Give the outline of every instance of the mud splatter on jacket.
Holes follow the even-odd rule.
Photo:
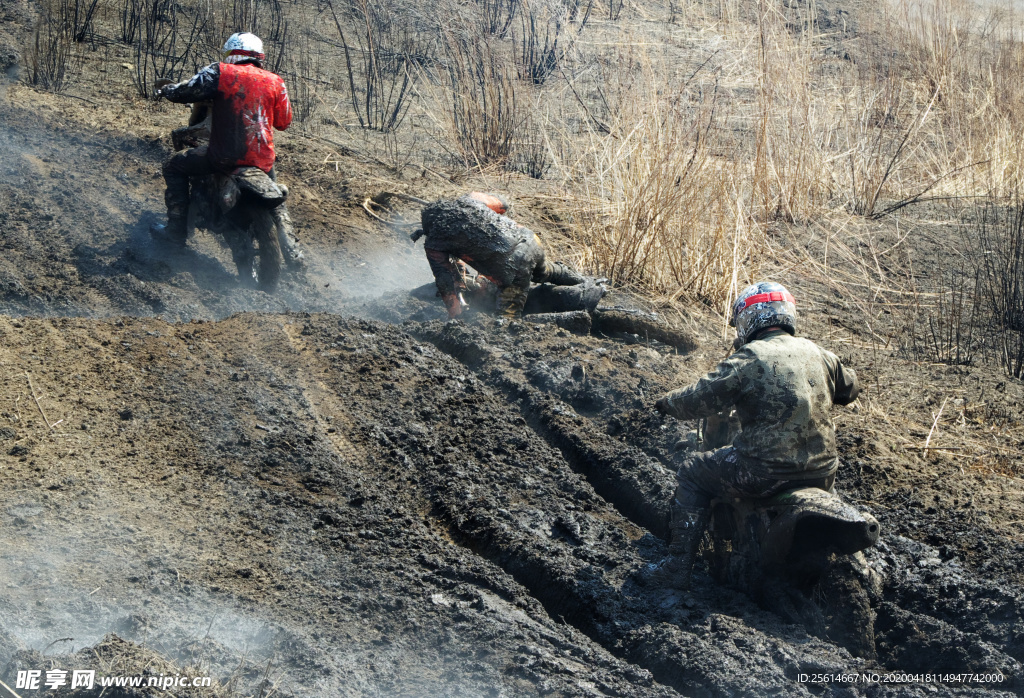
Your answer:
[[[500,287],[529,285],[529,281],[542,281],[546,276],[545,253],[534,233],[505,216],[497,214],[483,204],[466,196],[453,200],[440,200],[423,208],[421,218],[425,239],[424,243],[430,265],[442,295],[459,291],[461,272],[457,260],[464,261]]]
[[[732,444],[741,456],[762,468],[764,476],[784,480],[799,480],[826,477],[839,467],[834,428],[829,412],[833,404],[847,405],[857,398],[859,390],[854,370],[844,367],[836,356],[807,339],[794,337],[783,331],[773,331],[747,344],[718,365],[714,371],[690,386],[670,392],[663,399],[668,413],[681,419],[693,419],[708,416],[735,408],[743,429]]]
[[[242,166],[255,166],[268,173],[276,158],[273,141],[273,129],[284,130],[291,124],[292,112],[284,82],[278,75],[249,64],[237,64],[214,63],[204,68],[187,81],[164,88],[161,93],[171,101],[181,103],[212,101],[212,123],[208,154],[213,163],[219,168],[229,170]]]

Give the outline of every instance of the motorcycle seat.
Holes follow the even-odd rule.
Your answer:
[[[236,183],[241,191],[259,201],[268,208],[273,208],[283,203],[287,196],[287,190],[275,182],[267,173],[256,167],[239,167],[232,172],[232,178]]]

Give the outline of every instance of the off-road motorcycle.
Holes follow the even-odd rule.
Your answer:
[[[267,291],[275,290],[281,272],[283,259],[278,237],[277,224],[271,211],[285,200],[286,192],[265,173],[257,167],[242,167],[227,175],[215,174],[192,178],[187,227],[190,236],[196,228],[204,228],[213,233],[229,247],[241,280]]]
[[[832,490],[798,486],[763,499],[723,497],[712,500],[710,521],[702,549],[713,577],[720,583],[747,592],[763,606],[807,627],[813,634],[836,641],[858,656],[873,657],[875,652],[871,598],[878,590],[880,579],[861,552],[877,543],[880,525],[872,515],[854,508]],[[736,418],[720,417],[703,420],[697,436],[703,451],[729,444],[739,428]]]
[[[277,287],[284,260],[291,264],[300,260],[286,206],[287,188],[273,179],[273,170],[270,175],[255,167],[240,167],[227,174],[217,173],[190,178],[190,199],[187,220],[187,232],[190,237],[199,228],[206,229],[230,249],[241,281],[266,291],[272,291]],[[209,140],[210,110],[208,105],[196,103],[193,107],[188,126],[172,131],[172,142],[175,150],[206,147]]]

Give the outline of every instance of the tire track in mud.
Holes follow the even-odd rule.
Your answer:
[[[888,552],[881,566],[889,571],[886,586],[872,604],[879,618],[878,659],[889,666],[929,667],[939,656],[944,666],[967,672],[980,666],[1012,676],[1020,674],[1024,639],[1020,632],[1024,603],[1018,589],[1002,590],[987,580],[974,579],[957,565],[936,569],[935,551],[918,554],[923,560],[923,574],[914,555],[907,555],[904,547],[912,541],[894,542],[903,555]],[[635,506],[643,509],[645,495],[620,484],[641,469],[657,474],[666,454],[655,449],[627,446],[607,436],[555,396],[529,384],[529,374],[517,368],[515,360],[493,347],[489,348],[479,332],[465,326],[450,324],[439,327],[436,323],[421,328],[418,333],[474,370],[484,381],[520,402],[524,414],[552,444],[560,448],[576,469],[585,474],[600,494],[613,503],[626,517],[657,534],[659,530],[633,514]],[[667,484],[649,508],[668,501],[673,489]],[[972,607],[989,609],[980,619],[971,612]],[[868,553],[877,560],[881,557],[881,547]],[[933,628],[932,633],[920,633],[913,628]],[[936,652],[939,646],[955,648]],[[934,637],[945,638],[938,645]],[[638,441],[645,446],[651,445],[642,439]]]
[[[931,667],[936,660],[962,671],[976,670],[980,666],[1014,678],[1022,667],[1013,656],[1021,641],[1010,628],[1021,619],[1020,599],[1012,594],[995,594],[963,579],[940,582],[939,587],[959,592],[955,600],[929,599],[928,586],[900,578],[890,579],[889,598],[902,598],[905,609],[890,600],[876,601],[880,620],[880,657],[890,666]],[[519,404],[523,414],[538,433],[559,449],[578,472],[585,474],[592,485],[626,517],[656,533],[658,521],[636,516],[636,510],[652,506],[643,500],[648,494],[632,486],[627,477],[639,468],[658,473],[660,456],[611,440],[557,397],[529,385],[528,376],[497,347],[489,346],[482,332],[456,323],[430,323],[413,331],[473,370],[485,383]],[[632,633],[629,641],[615,640],[615,646],[625,651],[623,655],[653,671],[657,679],[678,688],[692,689],[693,670],[680,672],[679,656],[671,650],[673,645],[686,644],[685,635],[674,623],[649,626]],[[969,632],[962,632],[940,619],[952,608],[969,609],[972,599],[965,598],[964,589],[972,589],[975,601],[992,609],[995,621],[972,622]],[[655,502],[667,502],[671,490],[667,483]],[[584,625],[583,629],[603,643],[609,640]],[[915,628],[930,628],[936,637],[930,637]],[[854,666],[857,660],[847,661],[848,668]],[[1017,686],[1015,678],[1007,686]]]
[[[308,412],[319,432],[327,438],[339,455],[355,464],[361,462],[367,458],[367,449],[361,444],[356,444],[349,438],[353,431],[352,419],[335,393],[331,390],[309,370],[297,372],[295,380],[302,394],[308,402]],[[316,366],[322,365],[305,341],[300,326],[294,323],[287,323],[282,325],[281,329],[292,350],[306,362]]]
[[[561,453],[536,431],[505,392],[465,372],[464,364],[394,328],[381,325],[362,337],[366,352],[350,364],[342,356],[320,354],[329,369],[324,375],[328,389],[350,401],[352,413],[364,420],[360,428],[393,460],[413,465],[433,505],[433,515],[451,529],[452,539],[483,559],[496,564],[527,589],[553,619],[557,617],[637,668],[639,682],[645,675],[686,694],[811,695],[792,681],[796,673],[809,667],[829,666],[838,671],[858,665],[845,653],[769,616],[758,617],[752,624],[694,613],[678,594],[649,594],[634,588],[629,578],[646,560],[664,554],[664,545],[625,519],[571,468]],[[317,343],[333,332],[312,321],[304,333],[318,334]],[[479,343],[468,350],[482,352],[485,347]],[[335,344],[347,342],[338,334]],[[557,416],[557,403],[549,405]]]
[[[353,320],[321,319],[316,325],[330,329],[313,337],[305,336],[305,325],[315,324],[300,317],[243,315],[187,333],[189,344],[222,346],[234,373],[219,366],[217,373],[233,376],[202,403],[203,427],[211,446],[224,438],[224,424],[246,432],[253,457],[239,475],[242,492],[238,512],[256,529],[269,525],[288,562],[274,566],[274,574],[315,622],[316,632],[306,645],[321,649],[314,641],[322,632],[339,642],[370,644],[380,666],[393,661],[403,671],[425,671],[418,656],[431,650],[416,633],[422,627],[446,639],[449,625],[461,636],[443,647],[454,647],[443,663],[447,672],[463,672],[475,682],[452,694],[483,695],[487,686],[473,676],[481,662],[468,659],[466,645],[478,645],[482,656],[495,656],[490,685],[511,688],[511,695],[533,695],[546,685],[567,695],[582,680],[605,694],[628,696],[672,695],[652,682],[650,675],[607,653],[573,627],[555,622],[529,593],[499,567],[451,541],[448,531],[429,510],[436,498],[409,490],[422,490],[420,468],[386,443],[380,423],[391,414],[400,422],[416,417],[404,409],[392,410],[380,394],[387,378],[397,380],[389,363],[400,353],[413,359],[408,371],[414,376],[428,375],[424,395],[430,395],[444,356],[425,347],[423,354],[400,344],[411,338],[391,328]],[[315,557],[297,573],[280,569],[305,558],[311,548]],[[324,661],[323,670],[337,676],[348,668],[332,659]],[[210,419],[210,412],[226,411],[226,419]],[[360,628],[360,620],[373,616],[372,627]]]
[[[583,474],[598,493],[628,519],[666,541],[668,537],[669,501],[675,489],[675,476],[642,451],[602,433],[588,420],[563,401],[532,386],[522,372],[502,367],[501,361],[490,361],[494,352],[476,333],[464,325],[431,323],[416,330],[416,334],[467,366],[489,385],[520,406],[520,411],[534,430],[560,451],[575,471]]]
[[[226,570],[202,566],[195,578],[260,604],[259,612],[290,621],[304,647],[290,653],[334,673],[384,685],[410,670],[434,678],[432,663],[476,643],[497,647],[484,679],[571,695],[584,678],[608,695],[762,695],[859,694],[848,687],[812,688],[795,683],[798,672],[853,672],[871,666],[753,606],[743,595],[701,584],[688,596],[634,588],[628,578],[641,564],[664,553],[664,546],[600,496],[548,433],[545,419],[581,440],[580,453],[597,442],[599,418],[582,420],[553,396],[524,384],[518,368],[504,353],[516,339],[508,330],[438,323],[400,327],[333,316],[239,316],[229,320],[165,329],[160,321],[132,321],[101,333],[124,363],[160,369],[148,380],[167,414],[196,425],[182,428],[191,475],[226,483],[237,532],[238,558]],[[983,656],[977,628],[958,636],[948,624],[923,624],[901,609],[924,611],[941,597],[892,598],[894,623],[884,628],[886,641],[909,649],[897,658],[902,668],[942,644],[953,648],[948,661],[969,662]],[[320,654],[341,644],[376,653],[384,669],[371,673]],[[968,612],[977,595],[967,583],[958,591],[923,579],[914,583],[951,594],[942,617]],[[477,362],[474,370],[420,337],[446,332],[465,339],[451,343]],[[555,358],[554,330],[537,330],[525,342]],[[434,654],[422,639],[444,637],[450,625],[461,636]],[[164,445],[139,444],[142,460],[158,456]],[[1013,606],[986,611],[1007,616],[1002,632],[1012,632]],[[463,672],[476,661],[455,659],[445,669]],[[941,566],[937,561],[919,567],[922,579]],[[996,651],[988,655],[1009,670],[1015,666]],[[507,387],[531,388],[522,402]],[[124,424],[115,412],[108,419],[114,433]],[[263,548],[258,557],[243,554],[255,543]],[[899,548],[892,554],[913,559],[914,550]],[[408,630],[409,617],[428,631]],[[146,417],[141,394],[135,418]],[[635,467],[657,468],[649,458]]]
[[[342,333],[335,335],[329,345],[339,352],[329,358],[320,341],[310,341],[310,324],[282,324],[283,339],[300,359],[301,370],[292,379],[309,404],[310,415],[344,459],[351,458],[354,467],[376,460],[423,473],[413,453],[408,453],[381,426],[381,415],[368,408],[358,380],[338,379],[340,362],[368,381],[370,396],[376,391],[377,357],[395,354],[396,335],[407,342],[412,337],[395,332],[390,326],[368,327],[364,321],[342,322]],[[439,538],[469,553],[482,564],[456,567],[432,556],[421,556],[420,563],[453,581],[477,587],[484,607],[494,610],[517,608],[528,627],[553,646],[577,657],[584,651],[585,663],[574,669],[563,659],[553,659],[541,650],[534,657],[523,657],[524,673],[527,677],[552,668],[571,672],[594,672],[603,691],[623,696],[622,676],[643,695],[671,695],[667,690],[654,684],[650,674],[629,664],[585,650],[591,639],[563,621],[558,632],[549,627],[551,617],[534,598],[522,598],[526,589],[517,589],[512,580],[521,581],[515,573],[505,582],[487,570],[493,558],[466,544],[465,526],[479,514],[463,512],[464,499],[456,481],[450,479],[438,488],[433,480],[425,483],[430,497],[419,514]],[[414,347],[415,353],[407,353],[418,372],[425,371],[429,374],[428,391],[438,376],[437,362],[448,358],[425,347]],[[555,538],[583,535],[580,524],[568,513],[555,518],[551,529]],[[545,522],[534,521],[538,529],[545,529]],[[386,404],[371,399],[370,404]]]

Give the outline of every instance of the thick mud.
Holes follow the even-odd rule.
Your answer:
[[[640,335],[624,310],[577,333],[553,323],[501,323],[480,313],[449,323],[438,299],[408,293],[431,278],[421,248],[367,216],[360,204],[386,175],[354,157],[327,167],[323,144],[300,134],[281,140],[282,168],[308,265],[286,275],[274,296],[239,285],[227,251],[201,233],[179,254],[152,245],[145,230],[161,211],[159,163],[168,150],[163,137],[183,116],[168,105],[113,107],[11,87],[0,98],[0,535],[0,680],[14,687],[19,670],[95,669],[102,674],[210,675],[216,685],[179,695],[407,696],[792,696],[1022,695],[1024,651],[1024,488],[1018,459],[998,472],[919,447],[947,390],[959,397],[964,438],[1019,426],[1024,389],[994,369],[921,365],[848,339],[833,339],[832,326],[809,312],[803,330],[857,369],[867,390],[855,407],[836,413],[842,451],[839,492],[880,520],[882,539],[867,555],[875,581],[854,584],[847,569],[808,598],[750,593],[716,584],[702,560],[687,594],[637,585],[634,575],[666,554],[667,508],[676,460],[694,426],[658,416],[650,407],[658,395],[702,375],[728,350],[719,325],[695,315],[664,336]],[[425,180],[413,183],[424,197],[458,193]],[[844,615],[843,603],[858,593],[865,615]],[[784,280],[798,293],[820,292],[797,277]],[[830,680],[839,675],[880,676],[879,682]],[[852,640],[872,622],[872,646]],[[638,302],[614,292],[603,306]]]
[[[976,695],[1019,692],[1022,630],[1020,582],[991,578],[956,555],[889,531],[869,557],[884,579],[874,599],[877,661],[855,658],[846,648],[755,604],[743,592],[717,587],[701,567],[691,594],[644,589],[630,579],[641,566],[664,555],[665,505],[674,480],[664,462],[680,429],[646,411],[647,393],[660,391],[683,358],[604,339],[574,336],[552,325],[426,322],[398,326],[331,315],[241,315],[220,322],[171,325],[158,319],[80,320],[0,319],[5,405],[3,596],[7,675],[45,660],[37,652],[59,636],[92,646],[109,632],[252,691],[270,665],[281,694],[300,695],[599,695],[927,695],[927,686],[867,687],[799,683],[800,674],[866,672],[1003,672],[1003,685],[941,688]],[[609,416],[631,414],[636,440],[609,436]]]

